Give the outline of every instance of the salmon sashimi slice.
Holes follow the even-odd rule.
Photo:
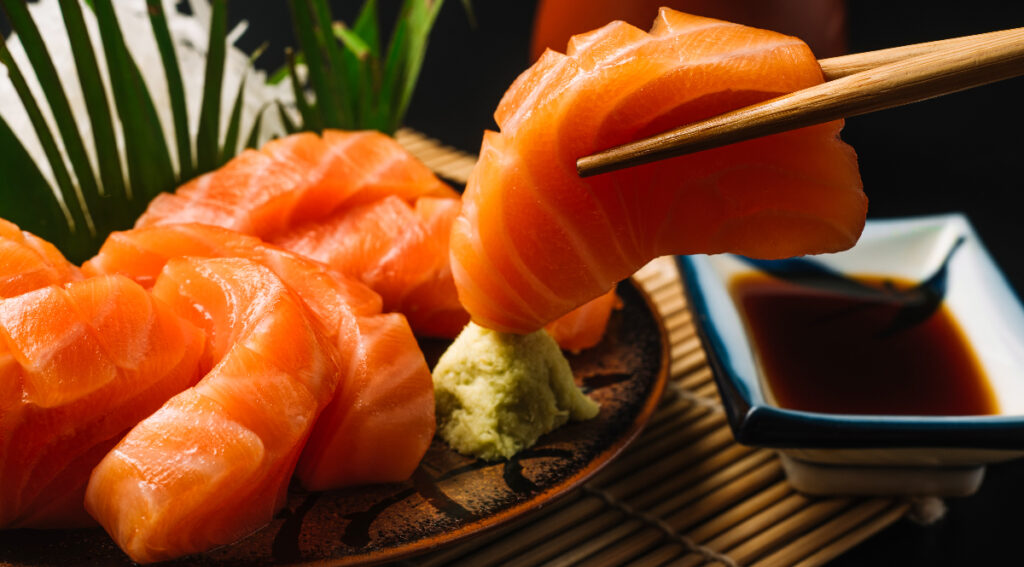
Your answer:
[[[463,196],[463,207],[451,234],[452,269],[461,301],[477,323],[503,332],[531,332],[606,291],[650,260],[660,255],[732,252],[764,259],[837,251],[853,246],[863,227],[867,206],[854,151],[838,138],[841,120],[584,179],[575,172],[578,157],[822,82],[822,73],[811,51],[798,38],[662,9],[650,33],[618,21],[572,39],[566,54],[548,51],[513,83],[494,114],[501,132],[485,132],[478,161]]]
[[[181,186],[173,193],[163,193],[154,198],[136,222],[136,226],[190,222],[215,225],[262,236],[284,228],[297,201],[306,187],[303,164],[281,163],[256,150],[246,150],[218,169],[195,178]]]
[[[432,377],[416,340],[404,316],[396,312],[359,318],[359,337],[349,364],[344,385],[321,416],[304,450],[296,470],[296,477],[309,490],[324,490],[355,485],[404,481],[411,476],[431,443],[436,428]]]
[[[300,133],[270,142],[259,150],[247,150],[218,169],[203,175],[181,186],[175,193],[157,196],[137,222],[137,227],[165,224],[196,222],[229,228],[266,239],[298,224],[323,218],[344,206],[355,206],[392,194],[409,201],[421,196],[457,197],[456,193],[390,137],[375,131],[346,132],[327,130],[322,137],[311,133]]]
[[[384,311],[404,313],[416,334],[449,338],[457,335],[470,318],[459,302],[448,263],[448,235],[460,207],[460,200],[453,198],[421,197],[411,204],[396,196],[389,196],[373,202],[346,210],[321,221],[298,226],[272,241],[284,248],[321,262],[344,274],[358,279],[382,295]]]
[[[206,373],[196,385],[182,392],[134,427],[94,469],[86,493],[86,508],[133,560],[142,563],[179,557],[230,543],[268,523],[283,504],[295,463],[319,413],[334,396],[339,374],[337,349],[308,310],[271,270],[248,260],[236,258],[178,258],[168,262],[153,287],[152,295],[207,332],[207,356],[201,364]]]
[[[62,528],[96,524],[85,512],[83,504],[86,484],[93,468],[126,432],[172,397],[195,383],[199,377],[199,362],[204,346],[203,331],[180,317],[136,283],[119,276],[101,276],[58,286],[50,286],[0,301],[0,527]]]
[[[323,156],[302,154],[313,145],[294,142],[288,137],[268,142],[261,150],[279,161],[308,163],[312,166],[308,174],[311,190],[297,208],[296,222],[321,217],[342,205],[348,207],[367,203],[392,195],[411,202],[422,196],[457,197],[457,193],[391,137],[375,130],[347,131],[327,129],[322,134]]]
[[[316,229],[322,224],[335,227],[350,210],[365,208],[385,198],[394,198],[420,210],[418,202],[425,198],[437,198],[446,206],[430,208],[437,213],[410,224],[400,224],[362,237],[364,241],[379,237],[375,248],[390,258],[384,266],[397,271],[377,274],[371,287],[385,297],[386,309],[404,312],[418,333],[454,338],[469,319],[459,302],[447,263],[447,239],[456,208],[460,196],[390,137],[375,131],[346,132],[327,129],[322,136],[304,132],[267,143],[260,151],[248,150],[222,167],[181,186],[175,193],[158,196],[136,223],[136,227],[184,223],[200,223],[224,227],[283,245],[302,238],[305,248],[294,249],[301,254],[309,250],[310,239],[331,233],[332,228]],[[412,246],[421,252],[429,248],[432,271],[412,279],[400,264],[423,264],[420,259],[400,259],[410,247],[400,245],[421,241],[426,230],[429,238],[445,244]],[[327,241],[316,244],[335,249],[338,244]],[[398,289],[409,282],[421,289]],[[392,251],[380,247],[388,243],[397,245]],[[324,253],[313,258],[326,262]],[[412,234],[399,236],[407,228]]]
[[[111,233],[96,256],[83,264],[82,271],[85,275],[122,274],[150,288],[168,260],[182,256],[247,258],[268,267],[307,303],[329,329],[339,329],[342,321],[335,298],[339,298],[358,316],[379,314],[383,308],[382,297],[357,278],[366,277],[369,283],[390,292],[389,310],[419,313],[420,332],[445,337],[456,336],[469,317],[458,301],[448,263],[448,236],[459,205],[449,198],[420,198],[411,209],[399,199],[392,197],[387,202],[368,205],[339,216],[335,223],[326,222],[295,231],[281,242],[303,253],[297,254],[250,236],[219,227],[197,224],[161,225]],[[602,334],[613,305],[607,298],[598,298],[559,321],[552,322],[549,329],[558,328],[552,335],[562,348],[578,351],[597,344]],[[395,214],[345,231],[342,220],[351,215],[350,222],[364,211],[370,216],[379,208]],[[404,272],[396,271],[402,258],[418,258],[426,261]],[[414,249],[408,244],[393,244],[418,234],[423,237],[414,251],[392,254],[394,250]],[[388,285],[386,278],[394,272],[419,280]],[[395,230],[397,223],[412,223],[418,230]],[[374,262],[355,263],[355,249]],[[352,246],[340,245],[347,239],[368,241]],[[387,234],[392,242],[371,238],[372,234]],[[310,257],[332,263],[336,270]],[[328,231],[333,225],[339,233]]]
[[[83,264],[82,271],[86,274],[121,274],[134,280],[147,287],[152,287],[166,263],[172,259],[185,256],[208,258],[236,257],[248,259],[269,268],[317,314],[329,332],[337,332],[343,319],[338,312],[346,306],[356,315],[373,315],[381,312],[382,302],[380,295],[358,280],[344,275],[321,263],[265,242],[258,238],[215,226],[196,224],[171,224],[114,232],[109,235],[97,255]]]
[[[67,261],[55,246],[27,232],[21,231],[16,225],[0,218],[0,298],[11,297],[49,285],[60,284],[83,279],[77,267]]]
[[[381,297],[363,284],[332,270],[323,264],[234,231],[206,225],[186,224],[140,228],[111,234],[97,255],[82,266],[85,273],[118,273],[151,285],[168,261],[179,256],[247,258],[269,268],[303,300],[337,342],[342,361],[340,382],[334,399],[317,422],[304,455],[298,474],[308,488],[321,489],[363,483],[401,481],[409,477],[428,447],[435,428],[432,380],[424,356],[404,316],[396,313],[377,316],[381,310]],[[346,305],[351,308],[352,316],[345,315]]]
[[[601,340],[607,327],[612,311],[622,304],[614,289],[606,293],[576,308],[568,313],[545,325],[545,329],[562,349],[577,352],[596,346]]]

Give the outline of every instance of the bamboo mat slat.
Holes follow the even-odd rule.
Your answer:
[[[526,567],[541,565],[566,566],[650,566],[749,565],[761,567],[796,565],[803,567],[821,566],[908,514],[912,503],[899,498],[824,498],[801,495],[788,484],[777,455],[772,451],[741,446],[734,441],[686,301],[679,274],[671,257],[655,259],[632,277],[651,297],[667,332],[671,351],[670,382],[658,410],[633,444],[582,487],[550,506],[494,530],[405,562],[410,565],[432,567],[436,565]],[[465,185],[476,158],[412,130],[404,129],[395,134],[398,141],[442,177]]]

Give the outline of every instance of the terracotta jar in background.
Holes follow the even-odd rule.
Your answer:
[[[536,60],[547,47],[563,53],[571,35],[594,29],[614,20],[624,20],[644,30],[649,29],[661,5],[696,15],[720,19],[797,36],[808,44],[819,59],[844,54],[847,46],[845,0],[570,0],[539,0],[534,25],[531,47],[531,60]]]

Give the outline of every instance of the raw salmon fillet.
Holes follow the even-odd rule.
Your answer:
[[[436,426],[432,377],[421,350],[404,316],[396,313],[359,317],[359,337],[344,369],[345,381],[321,416],[304,450],[295,475],[308,490],[326,490],[346,486],[404,481],[411,476],[431,443]]]
[[[596,346],[603,337],[613,310],[622,305],[614,289],[606,293],[585,303],[566,314],[545,325],[545,329],[562,349],[577,352]]]
[[[63,255],[51,244],[27,232],[21,231],[16,225],[0,218],[0,298],[11,297],[49,285],[60,284],[81,279],[78,268],[65,259]]]
[[[60,528],[95,524],[83,507],[85,487],[92,469],[131,427],[197,380],[204,339],[202,331],[153,298],[139,285],[121,276],[101,276],[60,286],[50,286],[0,301],[0,527]]]
[[[201,364],[206,373],[196,385],[180,393],[134,427],[95,467],[86,490],[86,508],[134,561],[145,563],[183,556],[232,542],[267,524],[283,504],[294,466],[317,417],[334,395],[339,374],[336,348],[304,305],[270,270],[249,260],[234,258],[212,259],[182,258],[169,261],[154,285],[152,295],[207,332],[207,352]]]
[[[867,207],[854,151],[837,137],[843,123],[834,122],[584,179],[576,173],[576,158],[822,82],[822,74],[812,52],[798,38],[662,9],[650,33],[618,21],[572,39],[565,55],[550,50],[516,80],[501,101],[495,115],[501,133],[485,132],[478,162],[469,181],[451,237],[452,270],[462,303],[477,323],[500,331],[528,333],[600,294],[659,255],[732,252],[766,259],[844,250],[854,244],[863,227]]]
[[[320,263],[231,230],[199,224],[182,224],[141,228],[112,233],[97,255],[82,266],[86,273],[117,273],[151,286],[169,260],[179,257],[236,257],[249,259],[271,269],[315,314],[339,349],[340,377],[334,398],[318,419],[304,452],[297,474],[307,488],[318,490],[356,484],[399,481],[409,478],[429,446],[435,427],[432,379],[423,354],[405,317],[399,313],[381,314],[381,297],[363,284],[334,271]]]
[[[121,274],[134,280],[148,288],[152,286],[169,260],[185,256],[205,258],[244,258],[265,266],[281,278],[284,284],[295,292],[319,318],[329,333],[337,333],[344,318],[337,312],[347,308],[357,315],[373,315],[381,312],[382,301],[379,295],[360,281],[346,276],[323,264],[267,243],[258,238],[215,226],[198,224],[170,224],[114,232],[109,235],[97,255],[83,264],[82,270],[86,275],[103,274]]]
[[[459,204],[459,196],[389,136],[373,131],[345,132],[327,129],[321,137],[307,132],[268,142],[262,149],[246,151],[220,168],[182,186],[175,193],[156,197],[135,227],[188,223],[215,225],[253,235],[311,257],[365,282],[384,297],[385,310],[405,313],[416,333],[453,338],[470,318],[460,305],[447,263],[447,238]],[[417,213],[391,217],[374,214],[372,222],[366,219],[365,210],[384,199],[400,202]],[[355,226],[365,232],[352,235],[339,234]],[[425,208],[435,198],[440,205]],[[354,213],[358,220],[345,220]]]
[[[326,129],[322,137],[311,133],[300,133],[269,142],[259,150],[247,150],[220,168],[188,182],[172,194],[162,194],[153,200],[145,212],[136,222],[136,227],[195,222],[220,226],[267,239],[297,224],[324,218],[340,208],[355,206],[392,194],[408,201],[426,195],[454,197],[458,195],[390,137],[375,131],[344,132]]]
[[[448,264],[448,238],[452,225],[461,205],[457,198],[421,197],[411,204],[396,196],[390,196],[344,211],[323,220],[301,225],[272,240],[279,246],[324,263],[344,274],[362,281],[382,295],[384,312],[403,312],[418,335],[452,338],[457,335],[468,321],[469,316],[460,304]]]

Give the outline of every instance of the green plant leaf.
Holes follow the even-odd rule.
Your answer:
[[[96,153],[100,174],[101,189],[105,198],[103,203],[96,205],[111,209],[110,220],[119,225],[133,222],[132,212],[127,206],[127,192],[109,103],[90,37],[88,33],[80,6],[76,0],[60,0],[61,11],[70,42],[86,108],[92,128],[94,149]]]
[[[300,130],[288,114],[283,104],[277,100],[276,105],[281,122],[287,134],[292,134]]]
[[[334,38],[338,39],[344,48],[339,55],[340,62],[335,72],[342,74],[341,78],[348,93],[349,111],[353,118],[353,128],[363,128],[367,127],[365,120],[375,104],[373,99],[374,87],[365,72],[369,67],[370,46],[353,30],[349,29],[341,22],[335,22],[332,27],[332,34]]]
[[[95,0],[95,11],[106,58],[116,107],[121,120],[122,132],[125,144],[125,157],[129,172],[131,198],[135,211],[141,212],[151,198],[160,192],[174,187],[176,182],[169,152],[154,104],[140,72],[125,43],[110,0]]]
[[[289,0],[297,37],[306,61],[309,78],[315,97],[312,107],[318,114],[321,127],[329,127],[350,128],[349,124],[342,119],[338,105],[334,104],[333,98],[339,89],[332,87],[333,79],[328,64],[326,55],[317,39],[313,11],[306,0]],[[307,121],[305,128],[309,129],[312,125]]]
[[[88,238],[82,238],[71,230],[72,219],[33,160],[6,121],[0,118],[0,171],[4,172],[6,179],[18,181],[0,183],[0,217],[16,224],[22,229],[43,237],[60,248],[72,261],[79,262],[89,257],[93,251]]]
[[[406,54],[402,71],[401,89],[396,107],[392,113],[391,131],[397,130],[401,125],[409,105],[419,77],[426,51],[430,32],[443,4],[443,0],[406,0],[402,9],[409,21],[408,34],[405,46]]]
[[[401,71],[404,67],[407,56],[406,46],[408,31],[408,23],[406,19],[400,17],[392,33],[383,67],[383,78],[379,93],[380,103],[384,105],[386,109],[393,109],[397,107],[400,90]]]
[[[365,0],[355,23],[352,28],[353,32],[360,37],[369,49],[371,58],[380,58],[380,43],[379,20],[376,0]]]
[[[347,49],[359,60],[366,60],[371,53],[371,49],[368,43],[363,40],[355,31],[350,29],[342,22],[334,22],[332,29],[334,37],[340,40]]]
[[[218,159],[218,166],[225,163],[237,154],[238,150],[238,141],[240,129],[241,113],[244,102],[244,94],[246,79],[244,75],[240,83],[233,105],[231,114],[229,118],[228,126]]]
[[[276,70],[270,74],[266,81],[267,85],[277,85],[284,81],[285,79],[289,78],[289,70],[287,65],[282,65]]]
[[[59,134],[85,204],[85,214],[90,232],[95,234],[95,226],[106,222],[106,216],[110,213],[100,205],[101,193],[68,99],[48,50],[34,21],[31,17],[25,2],[18,0],[0,0],[0,4],[6,12],[13,29],[21,41],[53,116]]]
[[[366,0],[351,31],[339,23],[335,28],[335,35],[343,34],[342,41],[347,48],[342,55],[346,85],[353,93],[354,102],[355,128],[370,129],[386,130],[386,122],[380,119],[381,109],[386,107],[380,104],[377,94],[380,85],[379,44],[379,30],[376,0]]]
[[[139,68],[128,49],[111,0],[83,0],[95,13],[108,71],[109,88],[104,84],[81,9],[75,0],[58,0],[69,36],[96,147],[97,177],[46,45],[30,15],[25,0],[0,0],[24,46],[46,97],[36,101],[0,37],[0,62],[8,66],[9,74],[43,148],[56,188],[50,186],[43,165],[32,162],[25,148],[6,122],[0,121],[0,166],[20,181],[0,188],[0,213],[58,245],[70,259],[83,260],[93,253],[109,231],[128,227],[153,196],[226,161],[238,151],[247,76],[242,78],[220,141],[223,85],[227,50],[227,0],[211,0],[212,13],[198,132],[191,140],[182,75],[162,0],[146,0],[150,23],[167,83],[178,159],[177,172],[153,100]],[[384,50],[376,0],[365,0],[353,27],[333,20],[328,0],[289,0],[300,52],[287,54],[288,62],[269,80],[273,84],[290,77],[301,124],[297,124],[281,100],[274,103],[285,131],[372,128],[391,133],[400,125],[409,104],[423,61],[428,38],[442,4],[442,0],[404,0],[388,44]],[[258,145],[266,105],[256,116],[246,136],[244,148]],[[55,117],[52,127],[44,116],[43,101]],[[117,153],[118,124],[124,153]],[[305,77],[300,81],[299,65],[305,65]],[[114,101],[113,111],[109,106],[107,88]],[[469,0],[462,0],[470,19]]]
[[[184,90],[180,67],[168,26],[162,0],[147,0],[150,23],[162,61],[173,117],[179,168],[179,182],[192,178],[195,174],[192,152],[191,138],[188,125],[188,117]]]
[[[80,235],[82,240],[88,244],[95,236],[95,230],[90,230],[90,219],[86,215],[84,200],[73,183],[52,131],[46,123],[38,104],[33,97],[19,67],[11,56],[4,39],[0,34],[0,60],[7,68],[9,77],[30,119],[50,166],[65,206],[66,215],[65,219],[69,233]],[[18,156],[18,148],[10,148],[13,156]],[[38,236],[49,238],[55,236],[48,233],[42,233]],[[18,141],[17,146],[23,148]]]
[[[218,160],[221,166],[237,154],[239,150],[238,143],[241,127],[242,110],[244,105],[244,97],[247,77],[247,73],[242,75],[228,123],[228,127]],[[249,62],[251,65],[260,57],[267,47],[266,42],[260,46],[250,55]],[[258,129],[249,134],[258,136]]]
[[[357,127],[358,111],[354,94],[345,82],[347,73],[343,47],[336,39],[333,32],[334,22],[327,0],[307,0],[310,7],[314,25],[313,34],[327,62],[327,76],[331,99],[331,103],[335,105],[340,121],[335,124],[327,124],[332,127],[352,129]]]
[[[291,7],[296,34],[308,72],[308,82],[299,83],[294,72],[290,73],[295,93],[303,92],[309,86],[316,99],[307,106],[320,118],[312,120],[300,105],[304,129],[317,130],[327,127],[371,129],[392,133],[400,126],[408,109],[423,62],[429,36],[443,4],[443,0],[404,0],[386,48],[383,51],[376,0],[365,0],[353,26],[332,21],[328,0],[292,0]],[[473,17],[469,0],[462,0],[471,21]]]
[[[286,62],[291,79],[291,83],[296,106],[303,124],[303,129],[320,131],[323,126],[320,113],[307,101],[305,90],[298,76],[297,64],[298,54],[296,54],[290,49],[286,49]]]
[[[262,124],[263,115],[268,105],[264,105],[257,113],[247,138],[245,145],[245,149],[256,149],[260,142],[260,132]]]
[[[226,54],[227,16],[226,0],[211,0],[212,11],[202,99],[196,144],[197,150],[197,169],[202,173],[218,167],[219,158],[221,98]]]

